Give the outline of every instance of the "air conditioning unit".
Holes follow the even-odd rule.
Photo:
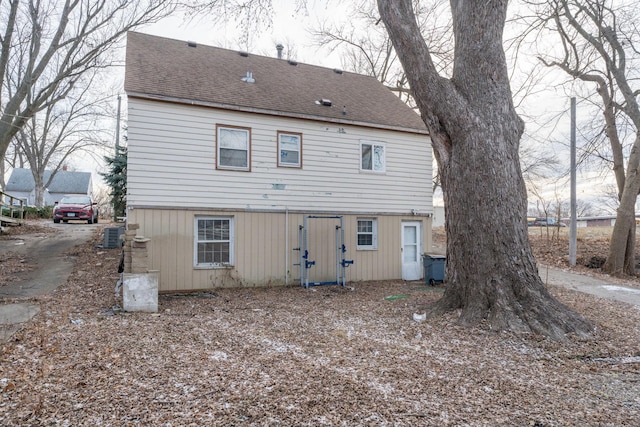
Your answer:
[[[111,227],[104,229],[104,237],[103,248],[108,249],[117,248],[121,247],[120,237],[125,231],[125,227]]]

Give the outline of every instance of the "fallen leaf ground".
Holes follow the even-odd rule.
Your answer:
[[[0,349],[0,424],[8,426],[246,426],[636,426],[640,413],[640,309],[556,287],[550,289],[556,297],[591,320],[597,328],[592,339],[556,343],[537,336],[523,337],[457,326],[454,314],[425,322],[416,322],[411,317],[420,306],[441,296],[442,287],[427,287],[421,282],[374,282],[350,284],[354,290],[335,287],[311,288],[217,289],[209,293],[160,296],[158,314],[124,313],[117,308],[121,300],[114,295],[118,252],[93,247],[102,239],[97,235],[94,241],[70,253],[79,262],[68,282],[49,296],[36,298],[43,310]]]
[[[15,250],[4,250],[0,249],[0,287],[19,279],[22,273],[28,272],[34,268],[34,260],[30,259],[29,255],[19,251],[22,240],[19,236],[24,235],[28,235],[35,238],[49,235],[55,232],[53,229],[33,222],[29,222],[17,227],[7,227],[0,235],[0,239],[12,243]],[[13,246],[9,245],[10,249]]]

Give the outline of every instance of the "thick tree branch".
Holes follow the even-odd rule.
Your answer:
[[[3,39],[1,64],[5,64],[1,77],[6,87],[10,82],[12,94],[9,99],[2,99],[0,123],[0,159],[2,159],[13,137],[27,122],[28,118],[65,98],[71,91],[75,81],[89,70],[110,65],[104,56],[122,37],[127,31],[165,16],[175,8],[175,0],[143,0],[137,3],[124,0],[67,0],[61,5],[52,3],[49,10],[38,0],[29,0],[21,14],[20,1],[9,3],[16,8],[16,19],[28,17],[28,21],[8,23]],[[28,33],[20,43],[8,44],[8,36],[18,28]],[[24,103],[28,93],[32,94],[30,103]]]

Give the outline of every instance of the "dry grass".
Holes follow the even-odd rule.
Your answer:
[[[120,301],[112,294],[116,278],[117,252],[94,249],[91,243],[73,252],[79,262],[68,283],[49,296],[36,299],[43,311],[8,343],[3,345],[0,360],[0,424],[8,426],[188,426],[274,426],[634,426],[640,417],[640,309],[559,288],[550,289],[561,300],[590,319],[598,328],[593,338],[560,344],[537,336],[523,337],[457,326],[455,313],[420,324],[411,319],[417,308],[439,297],[442,289],[426,287],[421,283],[356,283],[353,290],[331,287],[312,288],[216,289],[210,293],[160,296],[158,314],[124,313],[114,307]]]
[[[581,274],[596,276],[608,281],[635,287],[640,287],[640,282],[637,277],[612,277],[603,273],[600,267],[608,255],[610,238],[613,227],[582,227],[577,229],[576,266],[569,266],[569,231],[568,227],[557,228],[553,227],[529,227],[529,238],[536,259],[539,264],[566,270],[571,270]],[[443,227],[433,229],[433,244],[442,254],[446,245],[446,237]],[[636,244],[636,260],[640,263],[640,245]],[[640,264],[635,268],[640,273]]]

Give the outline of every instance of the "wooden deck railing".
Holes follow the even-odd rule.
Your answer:
[[[21,224],[24,218],[24,202],[22,199],[4,192],[5,191],[0,191],[0,225],[17,225]]]

